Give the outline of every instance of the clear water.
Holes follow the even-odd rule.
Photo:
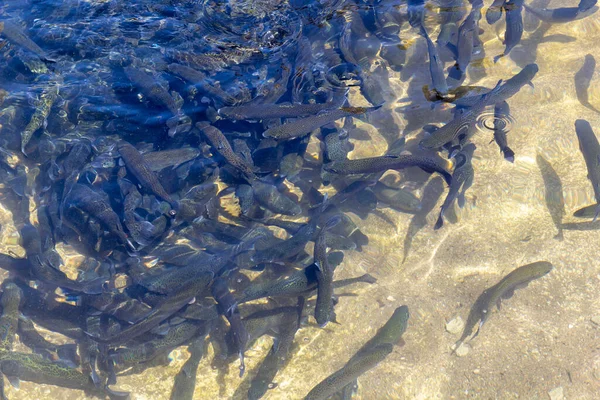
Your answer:
[[[385,323],[397,306],[408,304],[411,316],[404,340],[380,365],[360,377],[356,399],[546,398],[550,395],[582,399],[595,399],[600,388],[600,354],[597,349],[599,308],[596,230],[564,230],[560,241],[556,219],[566,223],[586,221],[572,217],[574,211],[595,201],[573,125],[576,119],[587,119],[595,129],[600,116],[577,100],[574,77],[588,53],[600,60],[600,13],[564,24],[542,24],[533,31],[525,30],[521,43],[495,64],[492,58],[503,52],[504,19],[491,26],[481,19],[483,51],[474,55],[464,85],[493,87],[499,79],[509,79],[528,63],[535,62],[540,68],[532,83],[509,100],[512,118],[508,142],[516,154],[514,164],[504,160],[488,129],[482,128],[471,140],[477,147],[473,162],[475,177],[464,208],[455,207],[441,230],[432,230],[447,187],[429,214],[417,217],[381,205],[367,213],[352,202],[343,210],[370,240],[360,251],[347,251],[334,276],[339,280],[368,273],[378,279],[376,285],[357,284],[341,290],[335,310],[338,322],[319,328],[311,317],[297,332],[289,363],[276,374],[275,387],[265,394],[266,399],[299,399],[324,378],[337,370]],[[432,104],[423,97],[423,85],[431,85],[426,43],[406,21],[394,38],[369,20],[373,12],[406,14],[406,3],[305,2],[85,1],[6,1],[0,10],[2,19],[11,19],[57,63],[42,63],[36,55],[0,33],[5,44],[0,61],[2,100],[1,143],[14,165],[23,165],[30,180],[49,162],[63,159],[40,156],[38,144],[46,140],[61,148],[83,138],[123,138],[145,151],[186,147],[201,148],[202,156],[225,164],[187,122],[213,121],[224,133],[235,133],[255,151],[265,127],[255,122],[216,120],[214,108],[222,105],[199,85],[196,89],[167,70],[168,63],[177,62],[172,51],[211,55],[212,64],[203,66],[207,81],[228,93],[239,105],[266,92],[269,102],[323,102],[334,89],[324,75],[345,56],[335,49],[347,23],[362,17],[368,30],[351,37],[351,49],[381,88],[369,94],[384,101],[383,107],[349,124],[338,119],[337,129],[345,128],[354,147],[347,157],[354,159],[385,154],[391,144],[404,135],[410,152],[424,135],[423,125],[450,121],[452,104]],[[464,322],[476,297],[517,267],[540,259],[552,262],[555,270],[504,301],[460,357],[450,353],[459,335],[446,325],[459,316]],[[273,342],[265,335],[246,351],[247,375],[240,380],[235,357],[226,369],[214,367],[212,346],[198,368],[195,399],[244,398],[251,377]],[[131,392],[132,399],[168,399],[177,373],[188,356],[185,345],[170,352],[170,362],[130,374],[119,374],[115,389]],[[1,201],[2,252],[24,258],[18,231],[24,213],[18,204],[29,201],[30,220],[36,224],[35,208],[44,197],[39,185],[11,181],[5,172],[3,192],[26,192],[20,196],[8,195]],[[308,140],[301,173],[286,180],[285,185],[299,198],[305,212],[308,206],[301,189],[306,182],[332,196],[341,185],[325,186],[319,176],[324,157],[322,135],[318,130]],[[183,98],[177,133],[168,135],[173,111],[151,100],[123,73],[123,66],[131,62]],[[20,135],[34,111],[35,101],[50,84],[57,83],[60,92],[44,127],[35,132],[28,159],[20,151]],[[5,391],[10,399],[49,398],[78,399],[86,396],[80,391],[22,381],[19,391],[5,382]],[[382,181],[404,185],[421,199],[432,177],[422,171],[388,171]],[[56,248],[66,262],[62,269],[73,279],[87,256],[66,240],[57,241]],[[194,160],[195,166],[161,178],[174,183],[170,189],[179,197],[186,171],[201,181],[210,177],[211,167]],[[427,1],[425,7],[425,26],[434,41],[439,31],[439,1]],[[588,92],[590,104],[600,109],[600,78],[595,71]],[[347,102],[353,106],[372,106],[358,86],[351,86]],[[291,69],[291,79],[280,95],[273,94],[273,83]],[[552,8],[578,5],[576,0],[526,2]],[[236,200],[227,194],[219,201],[226,211],[240,212]],[[119,186],[103,185],[101,174],[95,185],[118,199]],[[542,177],[540,156],[549,163],[557,178]],[[30,352],[17,338],[15,350]],[[58,343],[66,338],[44,331]],[[233,185],[219,178],[220,190]],[[424,223],[420,229],[413,229],[419,217]],[[241,271],[254,279],[258,272]],[[256,165],[269,164],[254,156]]]

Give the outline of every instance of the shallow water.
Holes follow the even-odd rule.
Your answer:
[[[360,378],[356,399],[548,398],[550,391],[564,393],[564,398],[595,399],[600,388],[600,355],[598,349],[600,305],[597,289],[600,279],[594,230],[565,230],[561,241],[552,214],[564,198],[563,223],[586,221],[572,217],[574,211],[595,201],[574,128],[575,119],[586,119],[598,131],[599,114],[579,104],[573,79],[588,53],[600,61],[600,12],[587,18],[563,24],[543,25],[533,32],[525,31],[520,44],[495,64],[492,58],[503,52],[504,21],[491,26],[481,19],[483,53],[474,56],[464,84],[493,88],[499,79],[509,79],[531,61],[539,65],[533,88],[525,85],[509,102],[513,122],[507,139],[516,156],[513,164],[503,159],[490,130],[481,129],[471,140],[477,147],[473,162],[476,179],[466,194],[466,206],[450,214],[441,230],[432,230],[447,187],[417,232],[413,216],[380,205],[366,216],[344,209],[370,241],[361,251],[347,251],[334,276],[339,280],[368,273],[378,279],[374,285],[359,284],[341,290],[335,310],[337,321],[319,329],[312,318],[298,330],[290,361],[277,375],[265,399],[299,399],[330,374],[339,369],[387,321],[396,307],[407,304],[411,315],[403,341],[383,362]],[[16,118],[2,120],[3,147],[16,154],[31,175],[36,164],[21,160],[19,135],[33,111],[33,99],[52,81],[59,82],[59,98],[48,118],[49,138],[66,141],[104,136],[125,138],[142,150],[200,146],[205,157],[211,152],[194,130],[168,134],[171,111],[150,101],[130,84],[122,68],[125,59],[146,70],[183,98],[183,114],[193,122],[215,119],[210,95],[194,96],[188,84],[165,71],[172,49],[225,55],[206,74],[240,104],[270,90],[269,79],[275,79],[297,64],[295,50],[302,37],[311,37],[317,83],[306,80],[325,91],[298,90],[295,98],[292,82],[280,101],[321,101],[331,86],[323,77],[334,57],[318,53],[336,41],[345,22],[359,17],[368,6],[339,1],[326,13],[324,3],[206,2],[202,8],[196,2],[32,1],[27,4],[10,0],[2,7],[2,18],[15,18],[56,63],[46,65],[25,49],[9,42],[2,51],[3,116],[16,109]],[[422,86],[430,84],[426,42],[405,22],[399,34],[401,42],[373,40],[384,47],[402,46],[406,60],[399,72],[379,52],[369,59],[373,78],[381,83],[383,107],[359,119],[347,131],[354,148],[347,156],[352,159],[386,154],[388,146],[403,135],[413,147],[423,137],[422,126],[433,123],[440,125],[452,119],[450,103],[433,105],[423,97]],[[460,333],[447,332],[446,323],[460,316],[465,322],[471,306],[484,289],[490,287],[515,268],[539,260],[551,261],[555,270],[503,301],[501,312],[494,311],[478,336],[467,344],[468,353],[459,357],[450,352]],[[225,370],[212,367],[212,346],[198,368],[195,399],[244,398],[250,377],[271,347],[272,339],[264,336],[246,351],[247,375],[240,380],[237,359]],[[138,374],[119,376],[115,389],[131,392],[131,399],[169,399],[174,377],[188,357],[185,345],[171,352],[169,365],[152,367]],[[22,381],[19,391],[5,383],[8,398],[85,398],[82,392]],[[2,253],[23,257],[13,203],[2,201]],[[388,171],[382,180],[401,182],[420,198],[429,184],[441,188],[441,178],[413,169],[402,172]],[[320,133],[310,135],[303,169],[319,172],[324,158]],[[85,256],[63,240],[55,246],[66,262],[64,269],[74,279]],[[251,132],[254,147],[264,128],[259,123],[219,121],[223,132]],[[436,2],[427,2],[425,23],[431,38],[438,37]],[[595,71],[589,90],[589,102],[600,110],[600,76]],[[347,97],[351,106],[372,106],[357,87],[351,87]],[[551,166],[557,178],[542,177],[540,156]],[[578,1],[550,0],[547,7],[576,6]],[[291,192],[302,196],[297,179],[285,181]],[[316,188],[333,195],[336,189],[324,185]],[[38,192],[28,197],[33,211]],[[27,63],[41,69],[41,73],[28,71]],[[34,136],[33,144],[40,143],[41,130]],[[319,179],[307,173],[299,179]],[[221,199],[223,207],[238,208]],[[382,65],[386,72],[381,74],[374,66]],[[16,350],[31,351],[18,343]],[[406,12],[404,1],[397,8]],[[220,189],[229,185],[219,180]]]

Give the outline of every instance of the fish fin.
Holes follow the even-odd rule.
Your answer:
[[[494,63],[497,63],[499,59],[505,56],[504,54],[502,54],[495,56],[493,59]]]
[[[20,389],[20,379],[16,376],[11,376],[5,375],[7,378],[10,384],[16,389]]]
[[[527,82],[527,86],[528,84],[531,88],[535,89],[535,87],[532,81],[528,81],[530,82]]]

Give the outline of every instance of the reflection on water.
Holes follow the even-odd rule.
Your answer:
[[[35,0],[6,2],[0,9],[0,110],[1,238],[0,268],[5,271],[0,300],[0,366],[7,398],[129,397],[136,399],[299,398],[594,398],[600,387],[600,359],[596,342],[600,325],[594,189],[598,184],[600,85],[596,68],[600,19],[595,0],[471,1],[453,0],[284,2]]]

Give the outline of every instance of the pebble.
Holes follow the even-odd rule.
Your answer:
[[[562,387],[558,387],[549,391],[548,393],[551,400],[563,400],[564,398],[563,388]]]
[[[462,344],[456,349],[455,354],[459,357],[463,357],[467,355],[470,349],[467,345],[463,344]]]
[[[446,323],[446,330],[450,333],[454,334],[458,334],[461,333],[464,327],[464,322],[460,316],[458,316]]]
[[[597,326],[600,326],[600,315],[596,315],[591,318],[591,322]]]

